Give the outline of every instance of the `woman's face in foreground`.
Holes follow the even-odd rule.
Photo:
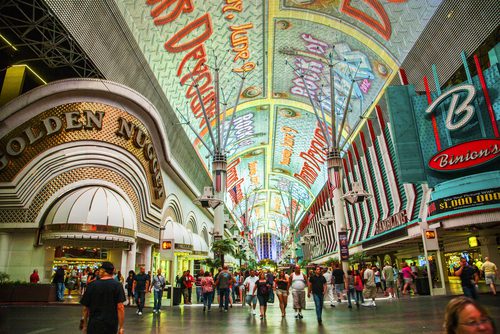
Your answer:
[[[490,334],[494,334],[493,325],[491,321],[487,316],[482,314],[473,304],[468,304],[459,314],[457,330],[457,334],[480,333]]]

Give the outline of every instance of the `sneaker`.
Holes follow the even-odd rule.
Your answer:
[[[155,313],[156,315],[157,312],[154,308],[153,313]]]
[[[252,310],[252,314],[255,315],[256,315],[256,311],[254,310]]]
[[[360,305],[366,307],[371,307],[372,305],[373,304],[369,302],[365,302]]]
[[[260,316],[261,321],[264,317],[263,315],[260,315]]]
[[[139,315],[141,316],[142,314],[143,313],[139,311],[138,314]]]
[[[160,313],[162,311],[159,309],[158,308],[157,313]]]
[[[334,304],[330,304],[330,307],[335,307],[335,305]]]
[[[297,313],[295,316],[296,319],[299,319],[299,315]]]
[[[207,311],[207,312],[211,312],[210,306]]]
[[[136,314],[139,314],[139,310],[136,310]]]
[[[299,314],[299,318],[302,319],[303,317],[303,316],[300,312]]]
[[[228,309],[224,309],[224,312],[228,312]]]
[[[372,307],[376,307],[376,305],[374,301],[372,303]]]
[[[341,299],[339,299],[336,301],[340,304],[341,303]]]

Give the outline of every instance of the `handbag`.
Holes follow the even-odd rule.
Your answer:
[[[275,299],[273,290],[271,290],[269,294],[268,301],[268,303],[274,303],[274,299]]]

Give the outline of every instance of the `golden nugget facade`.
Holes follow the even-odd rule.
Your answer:
[[[107,81],[74,79],[57,82],[32,90],[12,101],[0,109],[0,270],[9,273],[13,279],[26,280],[34,268],[39,270],[42,281],[48,281],[57,265],[95,267],[105,260],[110,260],[123,273],[145,264],[147,270],[164,269],[171,278],[181,270],[194,269],[194,259],[200,260],[200,253],[208,257],[209,233],[213,227],[210,216],[192,204],[192,199],[198,193],[170,156],[168,141],[155,107],[141,95],[124,86]],[[157,249],[159,239],[171,239],[180,244],[190,246],[172,259],[162,259]],[[191,192],[184,191],[186,183]],[[166,228],[174,223],[176,228]],[[184,186],[178,184],[181,179]]]

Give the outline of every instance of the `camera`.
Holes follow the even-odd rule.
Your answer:
[[[192,202],[196,204],[200,205],[204,208],[210,208],[214,209],[220,205],[223,201],[216,198],[214,198],[212,187],[204,187],[204,194]]]

